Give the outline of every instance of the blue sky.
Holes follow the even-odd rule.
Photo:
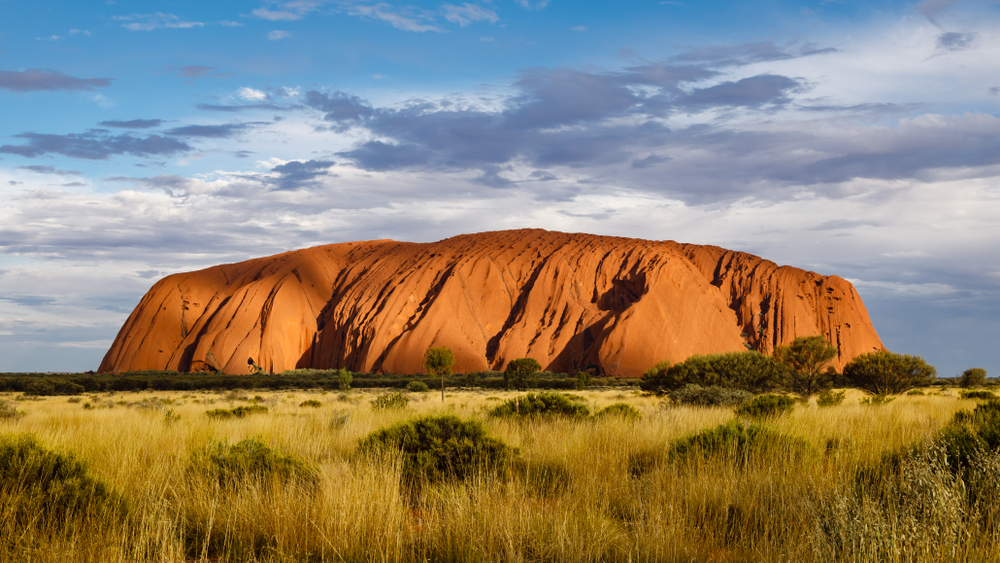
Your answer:
[[[854,281],[886,346],[895,351],[922,355],[948,377],[975,365],[1000,375],[1000,191],[1000,3],[974,0],[750,2],[580,2],[525,0],[422,2],[296,0],[273,2],[0,2],[0,349],[0,371],[94,370],[123,321],[149,286],[162,275],[319,244],[378,238],[428,242],[471,231],[532,227],[719,245]]]

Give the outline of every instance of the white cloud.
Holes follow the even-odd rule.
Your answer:
[[[357,16],[384,21],[401,30],[415,32],[443,32],[444,30],[430,23],[423,23],[432,20],[432,16],[423,13],[411,14],[402,13],[386,3],[382,2],[372,5],[354,5],[349,8],[348,13]]]
[[[492,10],[468,3],[465,3],[461,6],[446,4],[442,5],[445,19],[449,22],[459,24],[462,28],[474,22],[483,21],[488,21],[495,24],[499,19],[496,13]]]
[[[263,101],[268,99],[268,95],[264,92],[250,87],[241,87],[237,92],[237,96],[245,100],[252,101]]]
[[[126,16],[114,16],[112,20],[123,22],[123,27],[131,31],[149,31],[160,28],[177,29],[187,29],[204,26],[203,22],[195,22],[185,21],[175,15],[161,12],[149,14],[134,14]]]
[[[273,30],[267,34],[268,39],[273,41],[278,40],[285,39],[291,37],[291,35],[289,32],[281,30]]]

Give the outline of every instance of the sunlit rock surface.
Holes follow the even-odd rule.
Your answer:
[[[150,289],[125,323],[100,366],[101,371],[158,370],[248,372],[248,358],[271,373],[297,368],[345,368],[360,372],[419,373],[426,348],[446,345],[454,351],[456,372],[502,368],[512,359],[531,356],[552,372],[572,372],[583,368],[614,376],[635,377],[660,360],[680,361],[694,354],[756,349],[767,353],[798,336],[824,335],[841,351],[834,364],[838,369],[858,354],[884,348],[857,293],[847,280],[773,263],[752,255],[710,246],[536,230],[516,230],[456,236],[436,243],[411,243],[386,240],[325,245],[163,278]]]

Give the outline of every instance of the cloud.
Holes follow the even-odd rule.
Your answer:
[[[112,20],[123,22],[122,26],[129,31],[151,31],[159,28],[176,29],[188,29],[205,26],[203,22],[195,22],[185,21],[175,15],[161,12],[149,14],[134,14],[126,16],[114,16]]]
[[[649,168],[668,161],[672,159],[668,156],[664,156],[655,154],[651,154],[642,159],[637,159],[632,161],[630,168],[635,169]]]
[[[111,120],[101,122],[98,124],[107,127],[129,129],[145,129],[158,127],[163,124],[163,119],[135,119],[127,121]]]
[[[587,31],[587,26],[575,26],[570,28],[570,30],[574,31],[581,32]]]
[[[267,38],[272,41],[274,41],[289,38],[291,37],[291,33],[281,30],[274,30],[267,33]]]
[[[384,21],[390,24],[395,28],[400,30],[420,33],[425,32],[443,32],[444,30],[430,23],[425,23],[433,20],[433,16],[425,13],[408,10],[398,10],[383,1],[372,5],[364,4],[351,5],[348,9],[348,14],[374,20]]]
[[[973,32],[966,33],[952,32],[946,32],[938,36],[937,43],[937,49],[940,51],[957,51],[966,50],[974,47],[979,35]]]
[[[231,123],[229,124],[207,125],[189,125],[171,129],[165,132],[165,134],[178,137],[224,138],[230,138],[242,133],[249,129],[251,125],[250,123]]]
[[[937,17],[940,13],[949,7],[962,1],[963,0],[924,0],[915,6],[914,9],[925,17],[929,21],[935,25],[939,25]]]
[[[252,16],[269,21],[293,21],[302,19],[304,16],[318,9],[324,2],[321,0],[292,0],[294,1],[274,3],[279,9],[257,8],[251,12]]]
[[[27,170],[41,174],[51,174],[64,176],[69,175],[78,176],[83,174],[79,171],[57,169],[53,166],[35,165],[28,165],[26,166],[20,166],[16,168],[20,169]]]
[[[198,110],[209,111],[231,113],[250,110],[262,110],[285,111],[293,108],[271,103],[251,104],[208,104],[200,103],[195,106]]]
[[[28,295],[7,295],[3,296],[0,296],[0,301],[4,301],[18,305],[29,307],[35,307],[51,305],[57,303],[56,299],[50,296]]]
[[[250,87],[242,87],[237,92],[237,96],[245,100],[252,101],[261,101],[268,100],[269,98],[268,94],[259,90],[254,89]]]
[[[276,175],[267,181],[278,190],[292,190],[319,185],[317,178],[327,175],[329,168],[333,167],[336,163],[332,161],[320,160],[310,160],[305,162],[297,161],[292,161],[273,167],[270,172]]]
[[[35,69],[29,69],[25,71],[0,71],[0,88],[15,92],[74,90],[92,90],[111,86],[111,78],[97,78],[85,79],[72,77],[60,72]]]
[[[447,21],[457,24],[463,27],[475,22],[484,21],[488,21],[495,24],[499,19],[496,13],[492,10],[468,3],[464,3],[461,7],[450,4],[444,4],[441,8]]]
[[[540,10],[545,8],[549,4],[549,0],[515,0],[516,3],[526,9],[533,10]]]
[[[192,147],[174,138],[157,135],[152,135],[145,137],[137,137],[130,134],[110,135],[105,130],[91,130],[84,133],[62,135],[27,133],[17,134],[12,137],[27,139],[29,144],[21,145],[0,145],[0,153],[18,155],[30,158],[52,153],[89,160],[105,160],[113,156],[129,154],[135,156],[169,156],[189,151]]]
[[[774,75],[760,75],[733,82],[725,82],[706,88],[696,89],[689,95],[683,98],[680,105],[690,110],[708,107],[750,107],[759,108],[766,105],[784,105],[790,101],[789,94],[801,88],[801,84],[795,80],[784,76]]]
[[[681,63],[691,63],[709,65],[715,68],[734,66],[743,66],[756,63],[785,60],[839,52],[836,48],[818,46],[812,43],[791,42],[784,45],[777,45],[769,41],[762,42],[733,45],[716,45],[693,48],[670,58],[670,62]]]

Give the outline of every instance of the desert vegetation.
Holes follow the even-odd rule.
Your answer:
[[[774,393],[730,406],[702,405],[628,388],[559,392],[448,389],[444,404],[433,393],[397,391],[313,391],[85,392],[73,403],[64,396],[3,395],[4,412],[18,412],[0,419],[0,561],[943,561],[986,561],[1000,558],[1000,452],[1000,402],[963,397],[936,387],[872,407],[858,400],[870,396],[854,388],[828,391],[827,406]]]

